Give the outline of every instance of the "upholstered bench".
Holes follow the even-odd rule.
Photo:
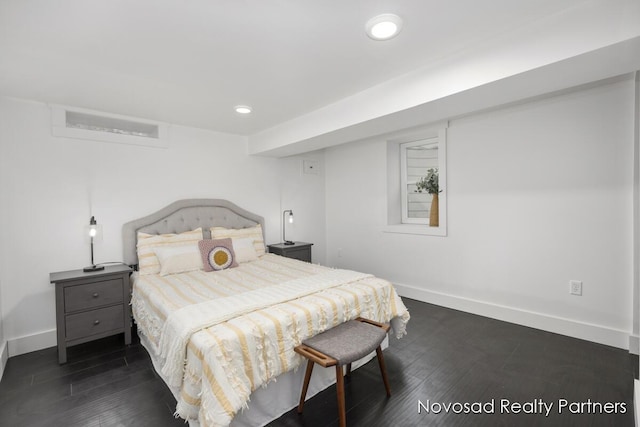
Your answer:
[[[343,366],[347,365],[347,375],[351,374],[351,363],[363,358],[375,349],[387,396],[391,395],[382,351],[380,346],[390,328],[389,324],[383,324],[362,318],[357,319],[346,322],[304,341],[293,350],[308,359],[304,382],[297,413],[302,413],[306,395],[314,364],[317,363],[324,367],[336,366],[336,386],[340,426],[345,427],[346,423]]]

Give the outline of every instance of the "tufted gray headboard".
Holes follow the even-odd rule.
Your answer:
[[[153,234],[180,233],[202,227],[205,238],[209,238],[209,228],[215,226],[230,228],[245,228],[261,224],[264,234],[264,218],[245,210],[226,200],[220,199],[185,199],[177,201],[150,215],[129,222],[123,225],[123,248],[124,262],[130,265],[138,264],[136,245],[138,231]]]

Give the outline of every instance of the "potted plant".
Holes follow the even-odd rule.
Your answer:
[[[416,184],[416,191],[420,193],[424,191],[432,195],[432,201],[430,211],[430,220],[429,225],[435,227],[439,226],[439,199],[438,195],[442,190],[439,189],[439,172],[437,168],[431,168],[427,170],[427,175],[421,178]]]

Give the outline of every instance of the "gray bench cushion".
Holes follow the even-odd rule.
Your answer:
[[[326,331],[313,337],[303,341],[304,344],[320,352],[337,360],[339,365],[344,365],[353,362],[362,358],[376,349],[385,338],[386,333],[382,328],[366,323],[355,320],[351,320]]]

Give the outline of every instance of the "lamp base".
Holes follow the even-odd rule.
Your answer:
[[[92,272],[97,271],[104,270],[105,267],[102,265],[90,265],[92,266],[84,267],[83,270],[85,272]]]
[[[285,240],[284,245],[293,245],[296,243],[292,241],[286,241]]]

